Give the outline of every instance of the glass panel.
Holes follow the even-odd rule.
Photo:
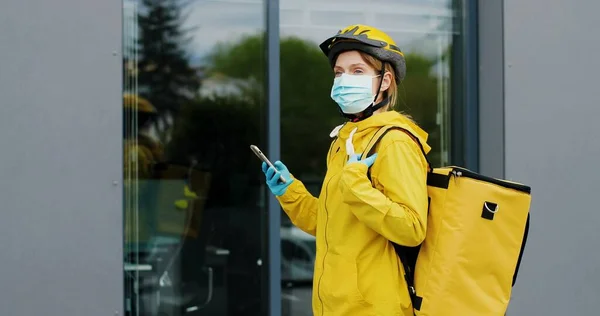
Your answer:
[[[231,1],[124,0],[124,131],[125,301],[127,315],[265,315],[264,269],[261,259],[264,248],[265,197],[264,179],[259,162],[248,147],[251,143],[266,148],[264,76],[266,69],[262,37],[264,33],[264,5],[261,0]]]
[[[337,105],[329,98],[333,75],[327,60],[318,47],[322,41],[347,25],[361,23],[380,28],[394,38],[398,46],[405,52],[407,61],[407,77],[399,89],[400,100],[397,109],[411,115],[429,134],[429,144],[433,147],[429,157],[435,166],[448,163],[450,150],[450,107],[455,96],[451,95],[450,84],[462,85],[462,82],[455,82],[451,76],[449,57],[452,53],[454,45],[460,45],[462,40],[460,30],[455,29],[453,21],[462,15],[453,8],[458,1],[408,0],[339,1],[281,0],[281,101],[282,141],[282,160],[295,175],[305,183],[313,195],[318,196],[326,170],[325,158],[331,141],[329,134],[333,128],[345,120],[339,115]],[[313,269],[303,260],[308,256],[314,258],[314,238],[300,233],[294,234],[289,219],[283,213],[282,228],[283,293],[282,300],[283,315],[294,316],[311,315],[311,279],[306,271]]]

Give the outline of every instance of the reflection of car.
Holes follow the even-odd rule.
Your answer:
[[[282,266],[281,275],[282,281],[288,283],[311,283],[313,278],[314,268],[314,264],[316,253],[316,246],[315,237],[306,233],[294,226],[289,227],[281,227],[280,231],[281,235]]]

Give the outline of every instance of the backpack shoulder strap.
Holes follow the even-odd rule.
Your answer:
[[[384,126],[379,129],[372,138],[367,145],[361,159],[363,159],[375,153],[376,146],[380,141],[389,131],[394,130],[399,130],[405,133],[411,137],[418,145],[426,161],[428,166],[429,172],[433,171],[431,164],[427,157],[427,155],[421,142],[417,137],[408,130],[404,128],[399,126],[390,125],[388,126]]]
[[[422,302],[422,298],[417,295],[414,283],[414,270],[420,246],[414,247],[405,247],[391,242],[395,249],[397,254],[399,257],[405,271],[405,279],[413,306],[416,310],[420,309]],[[419,146],[429,168],[428,173],[433,171],[431,164],[428,159],[422,144],[419,139],[408,130],[399,126],[384,126],[378,130],[369,142],[361,158],[367,157],[374,154],[376,146],[390,130],[399,130],[409,135]],[[367,173],[368,178],[371,179],[370,168]],[[430,204],[430,198],[428,198],[428,204]]]

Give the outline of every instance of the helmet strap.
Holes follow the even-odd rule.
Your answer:
[[[363,112],[356,114],[347,114],[342,112],[340,107],[339,109],[341,114],[345,117],[349,119],[353,122],[361,121],[373,115],[373,113],[385,105],[389,104],[389,97],[386,97],[380,102],[376,104],[374,102],[366,108]],[[385,72],[385,63],[383,63],[381,68],[380,75],[381,79],[374,100],[376,101],[380,93],[381,88]]]

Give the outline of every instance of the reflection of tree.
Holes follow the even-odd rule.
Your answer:
[[[282,151],[283,159],[292,170],[301,171],[309,171],[321,173],[324,165],[323,148],[327,150],[330,140],[328,135],[332,127],[341,121],[334,103],[329,97],[329,92],[332,79],[332,72],[317,46],[297,38],[283,38],[281,42],[281,95]],[[257,61],[265,60],[264,47],[264,39],[261,35],[247,37],[236,43],[225,45],[220,45],[210,59],[213,66],[212,70],[232,78],[258,81],[256,87],[264,91],[264,82],[265,64]],[[309,138],[311,143],[306,143]]]
[[[188,30],[183,30],[182,25],[185,19],[183,12],[186,4],[178,0],[142,0],[142,8],[137,16],[139,28],[139,37],[136,48],[129,48],[137,52],[140,57],[137,67],[137,72],[130,75],[136,75],[142,96],[146,97],[156,108],[163,124],[168,127],[167,118],[176,114],[181,106],[196,95],[200,85],[196,70],[190,66],[188,57],[184,48],[190,40],[187,36]]]
[[[411,115],[416,122],[429,134],[428,144],[432,146],[432,151],[428,157],[433,165],[438,165],[440,160],[440,127],[437,122],[436,118],[438,111],[438,94],[444,92],[438,91],[438,78],[431,75],[431,70],[437,59],[430,59],[417,54],[412,53],[406,55],[407,71],[407,76],[399,88],[399,94],[400,96],[397,107],[401,111]]]
[[[291,37],[281,39],[281,111],[282,133],[281,138],[282,156],[288,167],[300,177],[304,174],[323,175],[325,171],[325,157],[331,141],[329,134],[333,127],[344,121],[339,114],[337,107],[329,97],[333,76],[327,60],[315,44],[301,39]],[[172,146],[176,148],[198,147],[197,151],[209,152],[213,149],[202,148],[206,142],[214,142],[213,146],[223,145],[222,149],[229,152],[217,155],[223,159],[236,159],[231,161],[236,168],[241,168],[246,163],[240,159],[250,159],[252,163],[256,162],[248,148],[250,143],[259,143],[254,139],[248,139],[248,135],[257,135],[260,126],[266,125],[260,116],[265,110],[264,97],[265,89],[265,47],[263,37],[258,35],[245,38],[235,43],[219,45],[209,59],[212,73],[243,81],[243,94],[237,102],[225,101],[217,98],[213,101],[203,100],[193,107],[196,114],[182,113],[182,122],[186,127],[177,128],[193,130],[191,134],[180,132],[173,137],[188,137],[191,144]],[[400,89],[402,98],[410,107],[401,109],[412,115],[422,127],[431,133],[431,140],[435,149],[439,148],[437,133],[438,127],[436,123],[437,101],[437,79],[430,74],[434,62],[417,54],[407,55],[408,75]]]
[[[168,160],[176,162],[186,164],[193,160],[197,161],[199,169],[210,170],[212,175],[211,191],[215,192],[215,196],[240,196],[236,194],[226,194],[246,186],[249,179],[256,179],[260,171],[260,163],[249,148],[250,144],[260,144],[260,139],[256,139],[261,133],[261,111],[245,102],[233,97],[219,97],[208,99],[199,99],[182,107],[179,116],[175,121],[172,139],[167,148]],[[255,171],[254,175],[248,175],[249,171]],[[231,203],[235,201],[222,200],[226,203]]]
[[[191,160],[197,161],[197,168],[210,173],[210,184],[202,220],[210,222],[204,232],[211,244],[230,250],[227,267],[227,288],[231,290],[228,295],[229,299],[236,302],[230,309],[229,315],[259,315],[260,302],[257,298],[256,291],[260,286],[260,268],[256,264],[256,259],[261,256],[261,234],[257,233],[263,220],[259,199],[264,193],[261,186],[264,182],[259,162],[248,146],[253,143],[265,148],[260,141],[264,132],[263,112],[256,103],[237,96],[215,96],[209,98],[197,99],[184,105],[175,120],[171,141],[167,147],[167,154],[170,161],[186,164]]]

